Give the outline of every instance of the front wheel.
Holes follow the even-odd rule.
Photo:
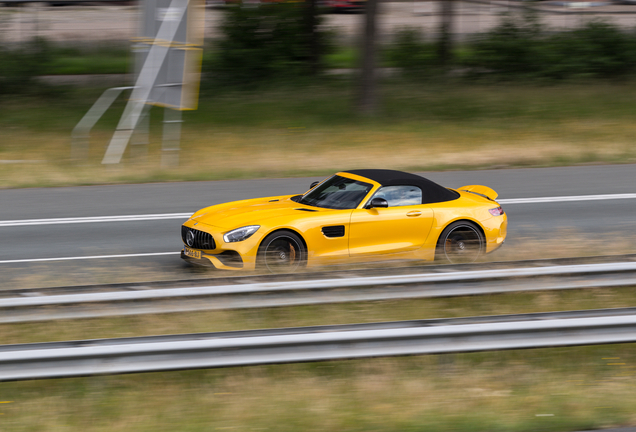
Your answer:
[[[479,228],[475,224],[465,221],[459,221],[451,224],[444,229],[438,241],[436,254],[436,258],[449,263],[471,263],[477,260],[480,255],[485,252],[485,239]]]
[[[259,266],[266,268],[270,273],[288,273],[293,272],[305,265],[307,257],[307,252],[302,241],[299,236],[292,232],[286,231],[282,231],[273,233],[266,237],[260,245],[258,253],[258,258]]]

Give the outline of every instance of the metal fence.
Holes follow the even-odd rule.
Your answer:
[[[178,287],[155,286],[151,283],[144,284],[144,290],[131,286],[65,288],[64,293],[46,293],[45,289],[25,295],[23,291],[2,293],[7,298],[0,298],[0,323],[145,314],[207,310],[274,307],[349,302],[443,297],[520,292],[629,286],[636,284],[636,262],[626,260],[622,262],[538,267],[521,267],[496,270],[459,271],[445,273],[422,273],[399,275],[325,279],[252,283],[239,283],[213,285],[202,283]]]
[[[632,308],[463,318],[275,329],[264,330],[190,334],[132,338],[76,341],[12,345],[0,346],[0,381],[191,369],[226,367],[391,356],[455,353],[498,350],[636,342],[636,311]]]

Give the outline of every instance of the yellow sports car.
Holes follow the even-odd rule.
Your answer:
[[[439,260],[453,263],[474,261],[483,254],[492,252],[503,244],[506,236],[507,216],[495,200],[499,194],[487,186],[472,185],[453,190],[416,175],[392,170],[365,169],[340,172],[320,182],[315,182],[305,194],[243,200],[207,207],[196,212],[183,225],[181,231],[184,247],[180,257],[194,263],[211,265],[219,269],[238,270],[252,270],[256,268],[275,273],[292,272],[302,267],[336,263],[398,259]]]

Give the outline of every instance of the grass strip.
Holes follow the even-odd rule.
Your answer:
[[[1,406],[3,426],[11,431],[58,430],[181,431],[239,430],[312,431],[466,431],[470,432],[511,431],[574,431],[635,424],[635,390],[633,384],[634,356],[628,345],[582,348],[562,348],[448,356],[376,359],[308,364],[160,373],[9,383],[0,383],[0,395],[12,403]],[[612,365],[618,357],[623,366]]]
[[[13,403],[2,407],[3,423],[12,431],[43,430],[111,430],[114,424],[118,430],[179,430],[196,431],[235,429],[242,430],[461,431],[567,431],[635,424],[634,411],[635,390],[633,384],[636,361],[632,344],[431,356],[425,356],[160,373],[9,383],[0,383],[0,398]],[[416,300],[205,313],[195,313],[74,321],[2,326],[3,343],[173,333],[324,324],[327,316],[330,323],[365,322],[399,319],[411,319],[625,306],[636,303],[633,287],[552,293],[513,294],[444,299]]]
[[[352,85],[348,80],[326,79],[324,83],[305,86],[298,84],[255,92],[222,91],[202,97],[198,110],[184,113],[179,168],[161,168],[161,108],[151,109],[150,142],[147,146],[131,146],[119,166],[102,166],[100,162],[123,109],[124,101],[117,102],[92,131],[89,158],[77,164],[70,161],[70,132],[99,95],[98,91],[76,90],[46,98],[0,99],[0,129],[3,138],[0,147],[0,187],[63,186],[92,184],[325,175],[337,170],[365,167],[417,170],[472,169],[507,167],[526,167],[602,163],[631,163],[636,161],[636,153],[632,144],[636,128],[633,122],[633,83],[605,84],[569,84],[557,86],[517,86],[452,83],[427,86],[403,81],[389,81],[383,86],[383,114],[372,120],[359,117],[352,112]]]

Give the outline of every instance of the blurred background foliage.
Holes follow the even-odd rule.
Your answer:
[[[9,48],[0,44],[0,94],[25,93],[30,92],[35,84],[34,78],[39,75],[47,74],[49,66],[53,54],[51,46],[46,40],[39,38],[35,38],[29,42],[16,47]]]
[[[397,68],[401,68],[406,75],[413,77],[424,76],[428,76],[433,72],[437,70],[440,63],[435,42],[431,40],[427,40],[424,33],[421,29],[412,27],[405,27],[396,31],[392,38],[391,43],[383,48],[382,52],[382,56],[386,64]]]
[[[493,74],[501,78],[536,78],[547,79],[590,78],[611,78],[633,74],[636,70],[636,39],[633,31],[625,31],[614,25],[598,20],[591,20],[572,30],[555,32],[542,25],[535,15],[528,13],[504,16],[498,26],[486,34],[477,36],[469,45],[469,50],[463,63],[472,69],[472,73]]]
[[[631,78],[636,72],[636,32],[599,20],[590,20],[573,29],[557,31],[542,24],[535,14],[527,12],[502,15],[498,25],[488,32],[473,35],[455,46],[451,62],[442,67],[438,54],[436,39],[419,28],[405,27],[394,32],[381,48],[380,66],[398,68],[408,79],[444,79],[450,75],[468,80],[481,79],[500,81],[527,80],[541,82],[569,80]],[[225,10],[220,39],[208,41],[204,51],[202,89],[237,88],[253,87],[274,82],[292,83],[299,80],[303,82],[325,70],[337,68],[354,68],[358,66],[358,54],[356,48],[339,42],[334,30],[321,26],[320,10],[310,11],[304,3],[265,4],[259,7],[230,7]],[[52,43],[40,37],[23,44],[0,44],[0,94],[25,94],[42,92],[44,86],[35,78],[42,75],[127,73],[131,71],[130,50],[125,44]]]
[[[305,3],[273,3],[255,7],[232,7],[227,10],[221,28],[222,37],[210,46],[212,54],[205,57],[203,71],[210,80],[224,85],[230,84],[243,86],[274,79],[288,79],[311,75],[315,72],[312,63],[315,56],[319,70],[323,68],[326,55],[332,53],[335,46],[331,32],[319,26],[321,18],[317,9],[309,10]]]

